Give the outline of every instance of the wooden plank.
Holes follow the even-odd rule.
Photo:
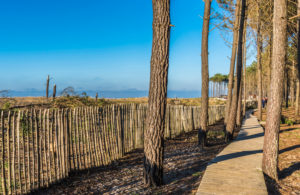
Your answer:
[[[54,146],[55,150],[54,159],[55,171],[54,169],[55,175],[55,181],[58,181],[59,179],[59,156],[58,139],[58,119],[57,121],[58,110],[55,110],[54,115],[54,142],[55,148]]]
[[[93,123],[93,118],[92,111],[92,107],[89,107],[88,109],[88,113],[89,129],[89,142],[90,146],[91,160],[91,167],[96,167],[96,153],[94,145],[95,142],[93,138],[94,138],[93,133],[93,128],[94,130]]]
[[[32,114],[32,110],[29,112],[28,113],[27,117],[28,131],[27,146],[28,156],[27,160],[28,168],[29,186],[29,193],[32,189],[32,168],[31,163],[32,165],[31,161],[32,163],[31,155],[32,151],[30,146],[31,144],[30,136],[32,139],[33,129]]]
[[[11,136],[10,138],[11,130],[11,113],[9,110],[8,114],[8,118],[7,135],[7,146],[8,162],[8,194],[12,194],[11,181],[12,177],[11,176],[11,163],[10,159],[11,160],[10,142]]]
[[[100,153],[99,154],[100,158],[101,156],[101,165],[105,165],[106,163],[105,152],[103,144],[103,117],[102,112],[103,114],[103,109],[101,108],[96,108],[96,119],[97,123],[99,123],[100,124],[96,126],[98,127],[96,130],[96,134],[98,141],[99,148],[98,146],[98,148]]]
[[[4,114],[2,110],[1,113],[1,128],[2,138],[2,142],[1,147],[2,145],[1,151],[2,153],[1,158],[2,156],[1,160],[2,164],[1,171],[2,175],[1,173],[2,179],[1,178],[2,183],[2,191],[3,195],[6,195],[7,193],[6,189],[6,185],[5,168],[5,141],[4,124]]]
[[[82,169],[81,156],[80,147],[80,143],[81,139],[80,141],[79,130],[79,108],[77,108],[76,111],[76,137],[75,135],[76,139],[77,154],[78,168],[80,170]]]
[[[63,179],[63,173],[64,169],[63,160],[63,155],[64,157],[62,147],[63,147],[62,136],[62,118],[61,118],[63,114],[63,111],[59,111],[58,114],[58,132],[59,148],[59,164],[60,168],[59,171],[60,169],[59,176],[60,180]]]
[[[26,143],[25,138],[26,140],[26,134],[28,133],[28,129],[26,129],[27,125],[26,123],[27,121],[26,119],[28,112],[26,109],[25,113],[22,113],[22,120],[23,118],[22,123],[23,123],[22,126],[22,135],[23,151],[23,167],[22,165],[23,169],[22,169],[23,171],[25,187],[25,193],[28,193],[27,179],[26,164],[25,157],[26,159]]]
[[[38,188],[41,188],[43,185],[42,181],[43,179],[42,180],[43,175],[42,177],[41,166],[41,134],[40,136],[42,125],[41,127],[42,123],[42,114],[40,109],[37,114],[37,166],[38,182]]]
[[[72,137],[73,145],[72,143],[73,149],[73,158],[74,170],[78,170],[79,169],[78,165],[79,167],[79,162],[77,160],[77,138],[76,134],[77,136],[76,131],[76,110],[74,107],[73,112],[73,130],[71,131],[72,133]]]
[[[41,161],[43,161],[42,165],[43,181],[44,179],[43,186],[44,186],[48,187],[49,185],[48,181],[47,158],[46,141],[46,136],[47,132],[46,128],[47,122],[46,122],[47,120],[46,115],[47,111],[46,108],[43,112],[43,125],[42,134],[43,132],[42,139],[42,144],[43,142],[42,151],[42,156],[43,160]]]
[[[68,162],[67,173],[67,177],[68,177],[72,167],[72,162],[71,158],[72,152],[72,138],[71,134],[72,128],[72,111],[73,110],[69,109],[68,108],[66,117],[67,129],[66,131],[67,135],[67,159],[66,159]]]
[[[44,110],[46,111],[45,118],[46,122],[45,123],[45,139],[44,143],[45,147],[44,150],[45,148],[45,157],[46,173],[47,177],[46,182],[46,186],[49,187],[51,174],[50,171],[50,161],[49,163],[50,159],[50,153],[49,148],[50,146],[49,133],[50,135],[49,130],[50,126],[49,122],[50,124],[49,117],[49,109],[46,109],[48,110]]]
[[[55,166],[53,165],[55,164],[54,157],[54,149],[53,145],[54,147],[53,138],[53,133],[54,117],[54,110],[52,110],[49,116],[50,125],[49,128],[49,138],[50,146],[49,144],[50,150],[49,164],[50,166],[50,183],[52,184],[54,180],[52,175],[53,171],[52,171]],[[56,171],[54,168],[54,172]]]
[[[69,165],[69,161],[70,163],[68,156],[69,158],[69,144],[68,127],[69,124],[67,118],[68,113],[68,109],[66,109],[64,115],[64,137],[63,135],[64,141],[64,153],[65,159],[64,157],[65,161],[64,159],[65,165],[65,177],[69,176],[68,175]]]
[[[91,166],[91,155],[90,144],[88,135],[89,133],[88,134],[89,129],[87,108],[85,107],[83,111],[84,119],[85,129],[84,133],[85,147],[86,163],[86,168],[90,168]]]
[[[35,125],[33,126],[35,127],[34,131],[33,148],[34,148],[33,163],[33,189],[36,189],[38,185],[37,182],[39,181],[38,179],[39,175],[38,168],[38,164],[37,160],[38,156],[38,136],[36,135],[38,135],[37,131],[38,133],[38,128],[37,115],[36,110],[33,110],[34,122]],[[37,174],[37,178],[36,176]]]
[[[17,123],[17,145],[18,161],[18,181],[20,189],[18,190],[20,190],[20,194],[24,193],[23,192],[22,187],[21,172],[20,154],[20,121],[21,113],[19,110],[18,114]]]
[[[16,193],[16,182],[15,167],[15,154],[16,156],[15,147],[16,149],[15,144],[15,113],[17,112],[13,112],[12,119],[12,143],[13,141],[12,146],[12,174],[13,180],[12,178],[13,183],[12,188],[13,188],[13,192]]]

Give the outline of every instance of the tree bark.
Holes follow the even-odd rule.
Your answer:
[[[245,14],[246,4],[246,0],[241,0],[241,15],[240,19],[239,30],[237,56],[236,76],[236,79],[234,83],[234,87],[232,100],[230,114],[228,119],[226,128],[227,134],[226,139],[232,139],[233,130],[234,130],[236,122],[237,109],[239,97],[239,93],[241,81],[241,73],[243,62],[243,36],[244,28]]]
[[[284,73],[286,54],[286,45],[287,23],[287,5],[285,0],[278,0],[274,2],[274,7],[273,30],[273,41],[277,44],[273,44],[272,67],[272,73],[270,87],[270,97],[268,103],[266,126],[264,139],[263,154],[263,163],[262,168],[265,174],[272,178],[277,180],[278,178],[277,168],[278,158],[279,132],[280,127],[281,107],[283,92]]]
[[[297,80],[296,97],[296,106],[295,113],[297,117],[299,114],[299,98],[300,88],[299,84],[300,80],[300,19],[298,16],[297,23],[297,38],[298,42],[297,47],[297,68],[296,66],[297,72]],[[299,15],[300,13],[300,0],[298,0],[297,5],[297,15]]]
[[[236,123],[238,130],[241,126],[242,118],[242,85],[243,87],[242,83],[240,86],[239,95],[238,103],[237,112]]]
[[[236,58],[236,53],[238,42],[238,35],[239,35],[238,31],[239,23],[240,5],[240,0],[237,0],[235,12],[235,19],[233,33],[233,38],[232,49],[230,65],[230,70],[228,78],[228,82],[227,101],[225,111],[225,117],[224,122],[226,126],[228,118],[229,117],[229,113],[231,109],[232,93],[233,87],[234,73]]]
[[[297,79],[296,84],[296,95],[295,110],[295,115],[298,116],[299,114],[299,102],[300,88],[299,79]]]
[[[243,58],[244,59],[243,66],[244,67],[243,74],[243,91],[244,97],[243,112],[243,116],[245,116],[246,112],[246,93],[247,95],[246,90],[246,69],[247,53],[247,39],[246,41],[247,35],[247,19],[245,23],[244,36],[244,49],[243,53],[244,51]]]
[[[148,105],[147,118],[147,127],[144,134],[144,182],[146,186],[159,186],[163,184],[163,169],[164,147],[164,120],[166,105],[169,58],[170,21],[170,0],[152,0],[153,12],[153,32],[152,49],[151,64],[150,81]]]
[[[202,147],[206,146],[206,136],[208,121],[208,109],[209,99],[208,95],[209,91],[209,78],[208,57],[208,46],[209,26],[210,18],[211,4],[211,0],[205,0],[205,4],[203,21],[202,34],[201,55],[202,66],[201,67],[202,72],[201,76],[202,78],[201,99],[201,112],[200,125],[200,129],[198,133],[198,144]]]
[[[285,93],[284,99],[285,97],[285,107],[288,108],[289,94],[289,83],[288,74],[288,70],[289,69],[285,68],[285,86],[284,88],[285,90],[284,95]]]
[[[258,96],[258,119],[261,120],[262,120],[262,67],[261,60],[262,46],[261,27],[261,5],[260,1],[257,1],[258,12],[257,17],[257,78]]]

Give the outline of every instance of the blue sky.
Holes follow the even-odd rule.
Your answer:
[[[147,90],[149,85],[150,64],[152,37],[152,0],[146,0],[30,0],[10,0],[0,2],[0,64],[1,70],[0,89],[22,90],[31,88],[44,89],[46,76],[50,74],[52,78],[51,84],[56,83],[59,89],[72,86],[77,89],[94,90],[123,90],[130,89]],[[171,23],[176,26],[172,28],[170,48],[169,90],[201,90],[201,45],[202,17],[205,3],[201,0],[171,0]],[[228,73],[230,50],[224,43],[218,30],[213,30],[210,35],[209,42],[209,57],[210,75],[217,73]],[[217,6],[213,2],[213,9],[218,10]],[[212,21],[212,26],[218,21]]]

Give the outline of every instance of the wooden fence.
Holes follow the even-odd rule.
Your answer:
[[[71,171],[77,171],[110,164],[111,162],[120,158],[126,153],[134,149],[143,147],[143,134],[145,126],[145,122],[147,105],[126,104],[128,105],[114,105],[103,107],[89,107],[69,109],[51,109],[35,110],[1,111],[0,155],[1,181],[0,191],[4,194],[24,194],[43,187],[47,187],[51,184],[67,177]],[[167,106],[165,122],[165,138],[172,138],[183,132],[187,132],[199,128],[200,122],[200,107],[184,106]],[[209,124],[212,124],[224,117],[224,106],[213,106],[209,108]]]

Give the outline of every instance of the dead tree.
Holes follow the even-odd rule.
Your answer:
[[[50,76],[48,75],[46,83],[46,96],[47,100],[49,96],[49,86],[50,80]]]
[[[53,99],[55,99],[56,95],[56,83],[53,88]]]

